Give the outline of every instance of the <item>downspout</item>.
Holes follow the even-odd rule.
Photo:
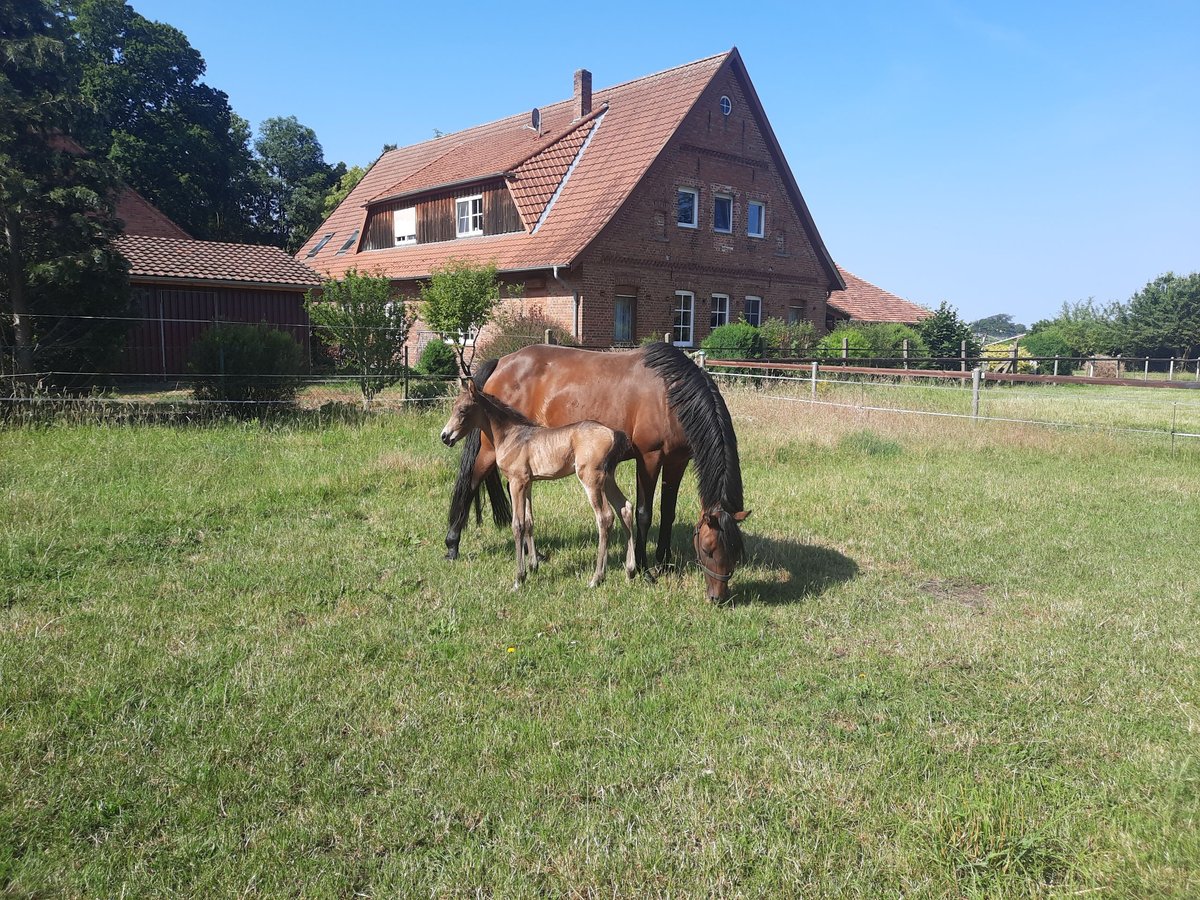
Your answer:
[[[579,291],[560,278],[558,273],[559,267],[557,264],[552,267],[552,277],[563,287],[572,291],[572,336],[575,340],[579,340],[580,299]]]

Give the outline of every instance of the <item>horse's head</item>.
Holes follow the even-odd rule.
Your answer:
[[[473,381],[466,379],[454,404],[450,416],[440,435],[442,442],[448,446],[452,446],[471,431],[478,427],[477,417],[479,412],[478,397],[478,390]]]
[[[731,513],[719,506],[702,513],[693,533],[693,542],[697,557],[697,563],[705,575],[707,596],[711,602],[722,603],[728,600],[729,593],[729,582],[743,554],[743,541],[739,524],[749,515],[750,511]]]

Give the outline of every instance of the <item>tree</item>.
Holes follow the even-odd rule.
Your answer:
[[[462,372],[469,376],[475,351],[474,338],[479,329],[490,321],[496,306],[500,302],[502,286],[497,277],[497,267],[493,264],[481,266],[451,258],[443,266],[432,271],[429,281],[420,284],[420,317],[430,328],[442,334],[452,345],[458,357]],[[508,296],[517,296],[522,290],[516,286],[508,288]]]
[[[171,26],[146,19],[121,0],[81,0],[74,23],[83,53],[82,94],[96,113],[78,135],[83,143],[115,164],[122,178],[196,238],[238,240],[253,237],[252,215],[256,185],[248,124],[232,112],[226,95],[201,81],[207,65],[182,32]]]
[[[124,329],[118,322],[97,323],[93,318],[128,314],[127,266],[110,241],[120,232],[110,201],[115,183],[101,161],[91,158],[67,138],[80,113],[79,71],[66,12],[60,4],[41,0],[0,0],[0,217],[3,227],[0,249],[5,259],[6,276],[0,287],[0,336],[12,349],[12,364],[19,375],[41,370],[89,372],[106,363],[119,348]]]
[[[971,329],[985,340],[990,339],[1001,339],[1015,336],[1024,333],[1028,330],[1025,325],[1015,322],[1011,315],[1002,313],[983,318],[970,323]]]
[[[261,225],[266,228],[271,241],[291,252],[296,251],[320,225],[324,218],[325,197],[347,172],[344,163],[332,168],[326,163],[321,145],[314,130],[303,125],[294,116],[269,118],[260,124],[258,137],[254,145],[262,170],[263,204]]]
[[[323,202],[322,215],[322,220],[329,217],[339,205],[357,185],[366,173],[366,168],[359,166],[351,166],[341,176],[336,183],[326,194]]]
[[[394,296],[390,280],[386,277],[359,274],[356,269],[349,269],[341,279],[324,279],[318,292],[308,292],[306,306],[319,335],[332,347],[337,368],[354,375],[361,390],[364,410],[369,409],[371,401],[383,389],[404,377],[403,348],[414,319],[404,302]]]
[[[1180,277],[1170,272],[1151,281],[1115,312],[1115,328],[1123,353],[1135,356],[1164,358],[1173,357],[1194,358],[1200,354],[1200,271]]]
[[[1116,304],[1105,307],[1097,305],[1093,298],[1075,303],[1064,303],[1058,316],[1053,319],[1034,322],[1030,332],[1031,336],[1052,330],[1060,341],[1070,348],[1070,356],[1085,357],[1100,353],[1113,353],[1119,350],[1119,338],[1114,319],[1119,310]]]
[[[943,300],[935,312],[918,323],[916,329],[928,346],[932,357],[941,360],[943,364],[960,358],[961,350],[964,340],[968,357],[979,357],[981,347],[978,339],[972,331],[970,326],[960,319],[956,309]]]

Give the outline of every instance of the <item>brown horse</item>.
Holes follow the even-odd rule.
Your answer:
[[[541,427],[468,381],[455,403],[440,439],[449,447],[473,429],[480,430],[494,447],[498,466],[508,480],[514,507],[512,520],[517,570],[514,591],[525,581],[527,556],[530,569],[537,570],[538,556],[534,545],[531,489],[533,480],[556,480],[573,472],[577,475],[594,510],[599,536],[597,564],[589,586],[594,588],[606,577],[608,533],[612,526],[616,509],[628,538],[625,567],[630,578],[635,572],[632,507],[616,484],[614,474],[617,463],[629,452],[628,436],[591,420],[553,428]]]
[[[663,342],[628,351],[598,352],[538,344],[481,365],[473,382],[537,423],[551,427],[590,419],[629,435],[637,471],[635,555],[638,568],[648,569],[646,549],[655,489],[662,475],[661,519],[657,547],[658,563],[667,562],[679,488],[689,460],[695,458],[702,513],[692,536],[698,562],[705,574],[708,598],[718,602],[728,598],[728,582],[743,553],[739,524],[746,516],[736,438],[728,410],[712,379],[680,350]],[[510,513],[496,470],[495,446],[485,437],[473,432],[465,444],[451,504],[446,542],[448,559],[457,558],[459,539],[474,500],[478,516],[479,487],[486,484],[497,524],[507,524]]]

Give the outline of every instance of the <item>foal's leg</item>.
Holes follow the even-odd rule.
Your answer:
[[[526,578],[526,566],[524,550],[525,544],[525,523],[526,499],[529,483],[522,479],[516,479],[510,478],[509,482],[512,499],[513,511],[512,527],[514,539],[516,559],[516,578],[512,590],[518,590]]]
[[[532,483],[526,488],[526,495],[524,517],[525,553],[528,569],[534,572],[538,570],[541,559],[534,545],[534,524],[532,508]]]
[[[589,587],[595,588],[603,581],[606,573],[608,542],[608,533],[613,523],[614,516],[613,511],[605,496],[604,485],[606,475],[601,467],[579,468],[578,475],[596,515],[596,521],[599,534],[597,562],[595,571]]]
[[[636,556],[634,534],[635,525],[632,506],[617,484],[614,474],[610,474],[605,478],[604,490],[611,507],[618,511],[620,520],[627,536],[627,549],[625,561],[625,569],[628,577],[633,578],[636,572]]]

